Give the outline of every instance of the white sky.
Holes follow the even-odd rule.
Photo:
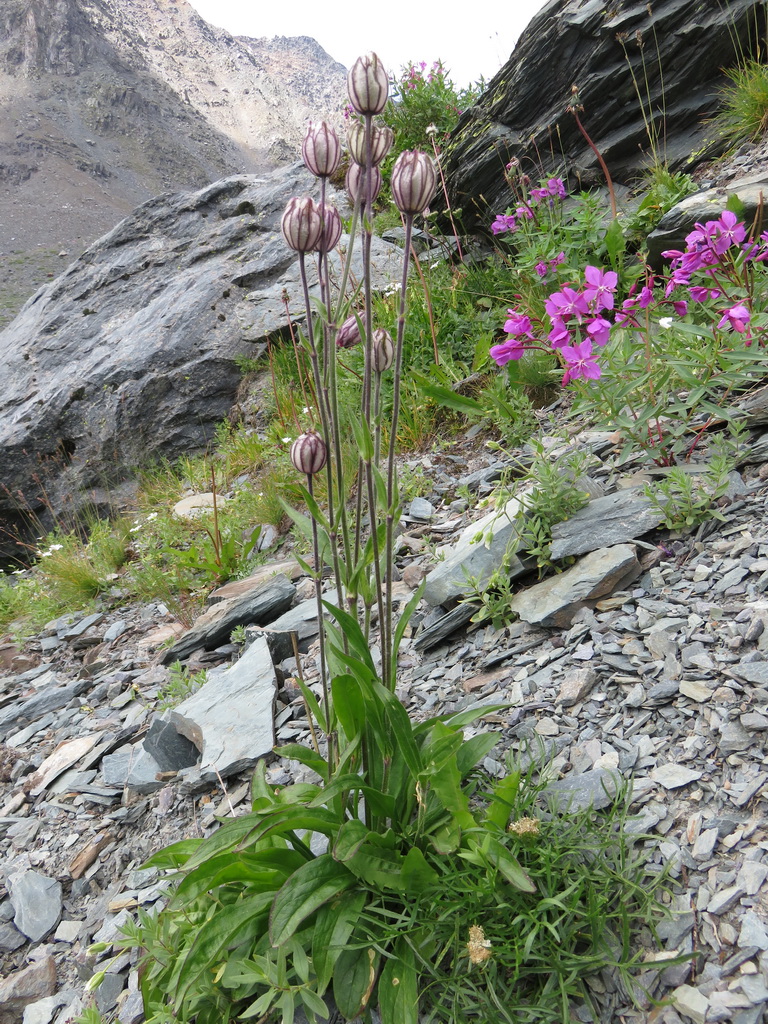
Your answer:
[[[314,0],[276,0],[257,2],[253,0],[190,0],[191,4],[206,21],[233,34],[254,37],[293,36],[305,35],[315,38],[329,55],[347,67],[360,55],[374,50],[391,73],[397,74],[404,63],[424,61],[430,64],[439,57],[448,68],[451,79],[459,86],[470,85],[482,75],[488,81],[507,60],[519,35],[547,0],[483,0],[458,7],[452,17],[442,3],[428,4],[420,0],[387,0],[366,6],[358,0],[335,0],[332,4]]]

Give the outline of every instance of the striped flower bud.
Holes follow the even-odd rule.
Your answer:
[[[371,126],[371,161],[374,166],[380,164],[392,147],[394,140],[394,132],[388,127]],[[366,165],[365,125],[358,121],[354,121],[347,132],[347,141],[351,157],[358,165]]]
[[[435,192],[437,181],[435,165],[431,157],[419,150],[403,151],[395,163],[391,178],[391,192],[396,205],[401,212],[412,214],[422,213],[427,207]]]
[[[281,227],[283,235],[289,247],[296,251],[305,253],[316,249],[321,239],[323,232],[323,219],[319,205],[310,197],[293,197],[288,203],[282,218]]]
[[[336,207],[330,204],[324,203],[318,206],[322,216],[322,232],[316,247],[319,252],[326,253],[332,250],[338,243],[342,233],[342,220]]]
[[[393,341],[389,332],[383,329],[378,329],[373,331],[372,362],[373,368],[377,373],[381,373],[389,369],[393,362],[395,353]]]
[[[302,434],[293,442],[290,452],[291,460],[296,470],[308,476],[314,475],[325,466],[327,458],[327,449],[324,441],[315,431],[311,430],[306,433]]]
[[[310,124],[302,144],[302,157],[307,168],[317,177],[328,177],[336,171],[341,161],[341,145],[336,131],[324,121],[316,127]]]
[[[354,204],[360,195],[363,201],[365,197],[366,168],[356,163],[351,163],[348,169],[346,177],[346,187],[351,199]],[[372,170],[372,180],[371,184],[372,190],[371,201],[375,200],[382,188],[382,177],[380,169],[374,166]]]
[[[360,114],[377,114],[382,112],[387,102],[389,85],[387,73],[378,57],[374,52],[359,58],[348,72],[347,81],[348,94],[352,106]]]
[[[338,347],[348,349],[353,347],[361,342],[361,337],[358,319],[357,315],[350,315],[344,322],[339,329],[336,336],[336,343]]]

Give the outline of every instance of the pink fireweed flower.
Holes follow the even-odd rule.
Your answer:
[[[571,335],[563,321],[556,317],[552,319],[552,329],[548,335],[548,339],[554,348],[560,348],[571,343]]]
[[[739,221],[735,213],[729,210],[724,210],[718,220],[708,222],[705,226],[705,231],[709,236],[712,249],[719,255],[723,254],[730,246],[742,243],[746,237],[746,230],[743,223]]]
[[[550,262],[550,267],[553,269],[558,265],[564,262],[566,258],[565,253],[561,250]]]
[[[515,216],[520,219],[532,220],[534,216],[532,209],[526,205],[518,205],[515,210]]]
[[[525,351],[525,347],[520,338],[509,338],[504,343],[490,347],[490,355],[500,367],[512,360],[517,360],[521,358]]]
[[[592,358],[592,344],[588,339],[573,346],[566,346],[561,349],[561,353],[567,365],[562,381],[563,387],[573,379],[580,378],[596,380],[601,376],[601,368]]]
[[[689,293],[691,301],[699,303],[703,303],[709,298],[714,299],[720,296],[721,292],[717,289],[709,289],[703,286],[691,286],[689,289]]]
[[[672,303],[674,309],[677,315],[681,317],[687,313],[688,305],[687,301],[683,300],[677,300]]]
[[[547,263],[541,261],[535,264],[534,270],[539,277],[543,279],[547,274],[550,268]]]
[[[526,336],[533,339],[533,332],[531,320],[527,315],[521,314],[517,311],[513,309],[508,309],[508,313],[511,317],[504,323],[504,329],[507,334],[518,337]]]
[[[610,322],[601,317],[595,317],[587,324],[587,333],[591,341],[595,344],[601,346],[606,344],[610,337],[611,326]]]
[[[549,178],[547,185],[548,191],[551,196],[559,198],[565,198],[566,194],[565,185],[563,179],[558,177],[554,178]]]
[[[618,282],[618,274],[613,271],[605,271],[589,265],[585,267],[585,279],[588,287],[584,290],[584,297],[589,303],[594,304],[595,312],[605,309],[614,309],[614,292]]]
[[[491,225],[491,230],[495,235],[506,232],[515,232],[517,229],[517,223],[514,215],[498,214],[495,220]]]
[[[729,309],[725,310],[721,319],[717,325],[717,329],[731,329],[739,333],[744,333],[750,320],[750,313],[746,306],[742,304],[737,304]]]
[[[548,314],[552,319],[559,318],[563,320],[567,320],[574,316],[579,322],[589,311],[587,300],[583,294],[565,285],[560,291],[552,293],[545,302],[545,308]]]

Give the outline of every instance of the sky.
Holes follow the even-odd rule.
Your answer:
[[[403,65],[413,62],[442,60],[456,86],[468,86],[483,76],[488,81],[507,60],[517,39],[530,20],[545,4],[546,0],[483,0],[460,7],[455,18],[446,15],[442,4],[428,4],[418,0],[390,0],[365,7],[359,0],[336,0],[331,4],[313,0],[274,0],[260,3],[253,0],[190,0],[191,4],[206,21],[233,34],[254,37],[293,36],[305,35],[315,38],[331,57],[349,68],[357,57],[375,51],[391,73],[397,74]]]

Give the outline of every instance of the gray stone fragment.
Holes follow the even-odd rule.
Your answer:
[[[435,509],[431,502],[422,497],[417,497],[413,499],[408,507],[408,516],[412,518],[427,521],[434,515]]]
[[[198,761],[199,751],[192,742],[178,732],[174,725],[163,716],[155,716],[143,744],[145,750],[152,756],[159,767],[159,771],[177,771],[183,768],[192,766]]]
[[[14,908],[14,923],[18,930],[34,942],[40,941],[54,928],[60,919],[62,908],[62,889],[59,882],[35,871],[27,870],[10,876],[8,880],[9,897]]]
[[[761,950],[768,950],[768,931],[762,919],[753,910],[747,910],[742,919],[741,929],[737,940],[739,948],[756,947]]]
[[[422,630],[417,636],[414,642],[414,649],[424,651],[436,646],[456,631],[468,623],[480,605],[468,602],[462,602],[444,615],[437,621]]]
[[[57,1010],[68,1003],[75,993],[70,990],[64,990],[55,994],[36,1001],[28,1005],[24,1010],[22,1024],[50,1024]]]
[[[0,1023],[5,1024],[17,1024],[22,1018],[25,1007],[41,999],[54,995],[56,986],[56,966],[52,956],[47,956],[21,970],[13,971],[0,980]]]
[[[106,642],[111,642],[119,638],[128,629],[128,624],[123,620],[118,620],[110,625],[104,632],[103,639]]]
[[[753,744],[759,745],[760,741],[737,721],[727,721],[723,727],[718,742],[719,749],[724,753],[730,753],[749,749]]]
[[[633,546],[625,544],[597,550],[586,555],[575,565],[561,574],[543,581],[517,594],[510,603],[510,610],[517,613],[524,621],[545,626],[566,627],[570,625],[576,612],[585,605],[609,594],[625,585],[639,574],[640,566]]]
[[[439,549],[445,558],[426,576],[424,596],[430,605],[452,605],[461,597],[469,593],[468,577],[475,579],[480,587],[484,586],[494,572],[500,569],[508,552],[520,529],[520,523],[517,516],[521,509],[521,502],[513,497],[500,509],[469,525],[453,545]],[[525,563],[515,555],[508,557],[508,576],[513,579],[523,574],[535,562],[529,559]]]
[[[677,789],[701,778],[702,773],[680,764],[670,763],[653,768],[649,774],[651,779],[661,785],[666,789]]]
[[[747,895],[755,895],[760,889],[768,876],[768,864],[763,863],[755,860],[745,860],[740,869],[737,878],[737,884],[741,885]]]
[[[311,640],[319,634],[316,597],[301,602],[261,628],[268,641],[273,660],[276,664],[293,655],[293,642],[291,636],[293,632],[297,633],[298,648],[303,654],[307,651]],[[337,591],[333,589],[323,594],[322,599],[333,605],[337,603]],[[254,629],[253,633],[258,636],[258,631]]]
[[[697,1024],[705,1024],[709,1002],[707,998],[697,989],[689,985],[681,985],[672,992],[672,1002],[676,1009]]]
[[[125,924],[132,920],[131,912],[127,909],[123,909],[113,916],[107,917],[104,921],[101,928],[93,935],[93,943],[105,943],[112,944],[122,933],[122,929]]]
[[[560,688],[557,700],[564,708],[569,707],[584,700],[595,684],[597,676],[594,668],[590,667],[578,669],[570,669]]]
[[[0,922],[0,951],[6,952],[10,952],[25,944],[27,940],[12,923],[4,921]]]
[[[171,712],[171,721],[180,733],[190,739],[202,753],[201,768],[202,778],[212,782],[254,766],[259,759],[271,751],[274,743],[273,724],[273,705],[275,689],[274,669],[266,638],[258,638],[245,652],[239,661],[226,670],[210,672],[207,681],[200,689]]]
[[[127,979],[125,975],[118,973],[110,973],[108,972],[101,983],[94,991],[94,997],[97,1008],[102,1014],[106,1014],[113,1010],[117,1004],[118,998],[123,990]]]
[[[768,661],[755,661],[753,662],[742,662],[736,665],[731,666],[731,670],[739,679],[761,685],[768,685]]]
[[[278,574],[253,592],[248,593],[241,598],[222,602],[215,605],[197,619],[192,629],[177,641],[162,657],[162,663],[166,665],[186,658],[196,650],[203,648],[210,650],[227,641],[233,630],[240,625],[267,624],[291,606],[297,589],[285,575]]]
[[[657,527],[663,519],[641,487],[623,489],[595,499],[568,519],[553,526],[552,535],[551,555],[553,559],[582,554],[613,545],[630,541]]]
[[[742,975],[740,979],[740,986],[742,990],[754,1004],[768,1001],[768,988],[762,976],[758,974],[754,975]]]
[[[134,991],[128,993],[119,1008],[118,1017],[119,1024],[141,1024],[145,1020],[143,999],[140,991]]]
[[[73,625],[66,628],[59,632],[59,636],[63,639],[67,640],[79,637],[91,627],[99,623],[103,618],[103,613],[98,612],[90,615],[80,620]]]
[[[129,745],[118,750],[114,753],[103,757],[101,763],[101,770],[106,785],[122,788],[127,787],[141,794],[148,794],[159,790],[165,783],[155,777],[162,769],[153,756],[140,745]]]
[[[51,687],[20,702],[12,704],[0,711],[0,742],[17,728],[35,722],[47,712],[59,710],[64,707],[75,697],[85,692],[93,686],[93,681],[87,678],[76,680],[64,686]]]
[[[707,829],[699,834],[695,842],[691,852],[693,859],[699,861],[705,861],[709,859],[713,851],[717,841],[718,836],[717,829]]]
[[[541,795],[546,799],[551,799],[557,809],[563,812],[576,811],[592,807],[599,809],[610,805],[616,796],[617,788],[617,779],[621,779],[618,772],[610,772],[604,769],[596,769],[577,775],[569,775],[548,785]]]
[[[716,915],[720,915],[733,907],[744,894],[744,890],[741,885],[736,884],[714,894],[707,906],[707,912]]]

